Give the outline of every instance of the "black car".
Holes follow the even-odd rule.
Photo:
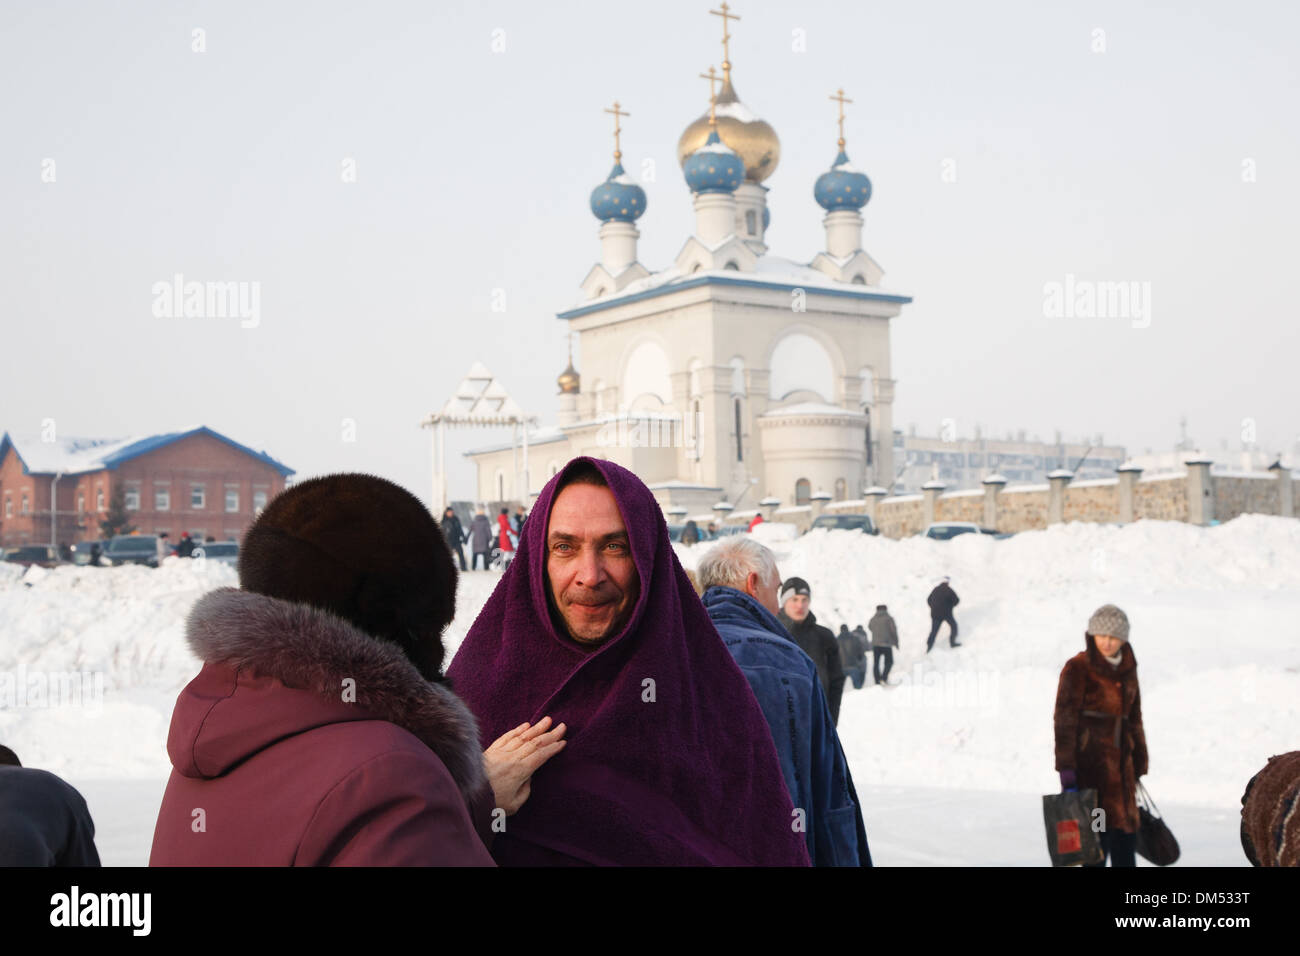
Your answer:
[[[879,535],[879,530],[875,527],[870,515],[859,514],[827,515],[823,514],[814,520],[808,531],[819,529],[838,530],[856,530],[871,535]]]
[[[4,554],[4,561],[30,567],[36,565],[45,568],[52,568],[57,566],[61,563],[56,549],[47,545],[28,545],[7,550]]]
[[[153,535],[130,535],[116,537],[110,540],[103,552],[103,563],[108,566],[119,566],[129,564],[137,564],[157,568],[159,563],[158,554],[158,538]]]

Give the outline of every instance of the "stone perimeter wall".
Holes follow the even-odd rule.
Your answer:
[[[1051,522],[1053,493],[1061,494],[1060,510],[1064,521],[1122,522],[1125,491],[1118,479],[1082,482],[1075,488],[1061,481],[1059,493],[1047,486],[1009,487],[977,494],[962,492],[945,495],[935,489],[922,494],[835,502],[813,501],[810,507],[773,510],[765,519],[795,523],[802,534],[819,514],[870,514],[884,537],[900,538],[923,532],[930,521],[970,522],[987,527],[985,506],[989,494],[995,495],[995,531],[1012,532],[1046,528]],[[1169,520],[1198,523],[1223,522],[1246,513],[1294,516],[1293,479],[1289,470],[1279,470],[1269,475],[1212,475],[1205,465],[1199,473],[1132,480],[1132,519]],[[1195,499],[1208,482],[1208,491],[1200,505]],[[748,523],[747,518],[726,521],[730,523]]]

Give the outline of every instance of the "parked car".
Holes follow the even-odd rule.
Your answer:
[[[56,548],[46,545],[28,545],[9,549],[5,552],[3,560],[9,563],[13,563],[28,567],[35,565],[45,568],[53,568],[61,563]]]
[[[860,514],[826,515],[824,514],[815,519],[808,530],[810,531],[823,528],[830,530],[856,530],[871,535],[879,535],[879,530],[875,527],[870,515]]]
[[[725,536],[747,532],[747,527],[743,525],[721,525],[711,534],[706,525],[696,522],[701,542],[717,540]],[[685,528],[685,524],[669,524],[667,527],[671,541],[680,543],[682,534]]]
[[[158,538],[154,535],[128,535],[111,538],[103,552],[103,563],[109,566],[120,566],[128,564],[138,564],[156,568],[159,564],[158,553]]]
[[[224,542],[210,542],[196,546],[192,556],[196,559],[201,558],[229,565],[233,567],[238,565],[239,543],[232,541]]]
[[[106,542],[99,540],[77,542],[71,546],[73,564],[81,566],[87,565],[91,562],[92,556],[92,547],[97,545],[100,550],[102,563],[102,555],[103,551],[106,546]]]
[[[1010,533],[999,532],[995,530],[982,527],[976,524],[968,522],[937,522],[928,526],[925,533],[925,537],[936,540],[948,540],[963,534],[972,533],[988,535],[998,539],[1003,539],[1011,537]]]

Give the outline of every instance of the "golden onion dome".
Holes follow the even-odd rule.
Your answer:
[[[557,381],[561,394],[575,394],[579,392],[580,382],[580,377],[570,361],[568,365],[558,378]]]
[[[771,175],[778,165],[780,153],[780,141],[772,126],[752,113],[739,99],[728,75],[724,80],[716,102],[716,116],[718,133],[724,143],[739,155],[745,166],[745,177],[748,182],[760,183]],[[689,125],[679,139],[678,148],[679,163],[684,164],[688,157],[704,145],[710,131],[708,109]]]

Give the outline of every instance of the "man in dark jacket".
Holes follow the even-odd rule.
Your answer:
[[[846,677],[851,679],[855,689],[859,689],[863,686],[866,670],[865,647],[861,637],[861,627],[850,632],[846,624],[841,624],[837,640],[840,649],[842,666]]]
[[[458,557],[460,570],[465,571],[467,567],[463,549],[465,534],[461,523],[453,508],[449,506],[445,510],[441,525],[441,529],[449,547]]]
[[[959,602],[959,598],[949,584],[950,578],[945,576],[940,584],[934,588],[927,599],[932,619],[932,625],[927,641],[927,654],[931,650],[941,625],[946,622],[950,629],[950,647],[961,647],[957,640],[958,628],[952,611]]]
[[[786,783],[797,812],[803,810],[808,851],[814,866],[870,866],[871,860],[861,812],[851,775],[811,658],[791,642],[776,616],[780,576],[771,551],[750,537],[735,535],[714,546],[701,560],[698,571],[705,607],[726,646],[749,682],[771,730]]]
[[[899,646],[897,629],[893,618],[888,613],[886,604],[879,604],[869,624],[872,637],[873,663],[873,676],[876,684],[888,684],[888,677],[893,661],[893,648]],[[882,660],[884,665],[882,670]]]
[[[827,628],[817,624],[816,619],[810,608],[810,587],[804,579],[793,576],[782,584],[779,597],[781,610],[779,619],[794,641],[814,661],[828,701],[833,720],[837,725],[845,676],[843,671],[838,644],[833,633]]]
[[[471,562],[471,570],[477,570],[479,555],[483,557],[483,569],[487,570],[490,566],[493,533],[491,526],[484,509],[480,507],[472,520],[469,535],[469,541],[472,553]]]
[[[55,775],[42,770],[22,767],[15,752],[0,745],[0,867],[99,867],[100,861],[94,842],[94,825],[84,799],[74,788]]]

